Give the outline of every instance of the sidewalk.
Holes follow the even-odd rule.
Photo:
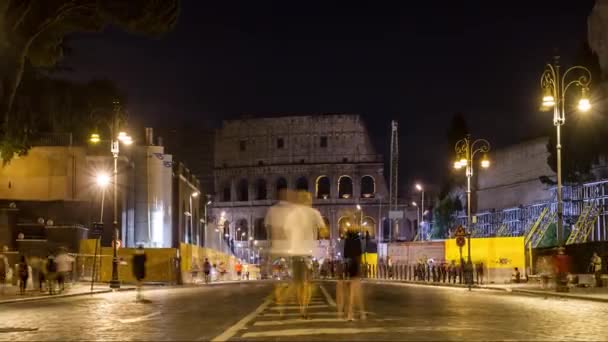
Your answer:
[[[523,283],[519,284],[485,284],[479,285],[475,284],[471,287],[474,289],[480,289],[511,292],[515,293],[548,297],[553,297],[595,301],[604,302],[608,302],[608,288],[599,288],[591,287],[585,288],[573,287],[569,287],[569,292],[557,292],[554,288],[550,287],[546,289],[542,289],[539,284],[529,283]],[[463,284],[454,284],[439,282],[423,282],[407,280],[372,279],[367,279],[364,281],[375,283],[400,283],[421,285],[432,286],[468,288],[468,286]]]
[[[67,286],[64,292],[51,295],[47,292],[42,293],[37,290],[27,290],[25,295],[20,295],[18,286],[4,286],[4,293],[0,293],[0,304],[14,303],[21,302],[44,300],[56,298],[62,298],[92,294],[108,293],[113,291],[108,284],[100,283],[96,284],[91,292],[91,283],[75,283],[68,287]],[[135,287],[131,285],[121,285],[121,288],[117,291],[130,291],[135,289]]]

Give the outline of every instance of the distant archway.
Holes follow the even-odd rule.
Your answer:
[[[264,224],[264,218],[259,218],[255,220],[254,227],[254,239],[257,240],[267,240],[268,238],[267,230]]]
[[[344,216],[346,217],[341,217],[338,221],[339,234],[340,238],[344,238],[346,235],[347,231],[352,230],[353,226],[351,218]]]
[[[331,186],[329,177],[325,176],[319,176],[316,181],[316,198],[319,199],[327,199],[331,197]]]
[[[373,198],[375,195],[376,190],[375,187],[375,181],[373,177],[368,175],[367,176],[363,176],[361,179],[361,197],[364,198]]]
[[[249,185],[247,179],[243,179],[239,181],[237,188],[237,201],[248,201],[249,199]]]
[[[351,178],[351,177],[344,175],[339,177],[338,184],[338,192],[339,198],[347,199],[353,197],[353,182]]]
[[[236,228],[236,236],[235,240],[243,241],[248,239],[248,222],[246,219],[242,218],[237,221]]]
[[[299,177],[296,181],[295,187],[297,191],[298,190],[309,191],[308,180],[306,177],[302,176],[303,177]]]
[[[225,182],[222,188],[222,201],[226,202],[230,202],[231,200],[231,187],[230,182]]]
[[[363,224],[362,229],[364,233],[368,231],[370,238],[375,238],[376,227],[376,223],[374,219],[369,216],[367,216],[363,218]]]
[[[256,181],[255,187],[256,191],[256,200],[263,200],[267,199],[267,184],[265,179],[261,178]]]

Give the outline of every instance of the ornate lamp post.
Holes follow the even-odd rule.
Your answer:
[[[483,153],[481,164],[481,168],[487,168],[491,165],[487,155],[491,147],[489,142],[484,139],[478,139],[473,141],[469,135],[455,144],[455,151],[457,155],[457,161],[455,161],[454,166],[456,169],[465,168],[465,172],[467,179],[467,232],[468,230],[467,239],[468,254],[467,263],[465,270],[469,284],[471,286],[473,269],[471,257],[471,237],[472,233],[471,216],[471,180],[474,170],[473,165],[474,159],[477,153]]]
[[[548,110],[552,107],[554,112],[553,121],[556,128],[557,180],[557,213],[558,219],[556,229],[556,237],[558,246],[562,245],[564,240],[563,221],[562,180],[561,159],[561,127],[565,122],[565,111],[566,93],[571,86],[576,86],[580,88],[581,94],[578,104],[579,111],[584,112],[588,111],[592,107],[588,98],[589,87],[591,80],[591,73],[586,67],[580,66],[574,66],[568,69],[561,76],[560,71],[559,56],[555,56],[552,64],[548,63],[541,77],[540,83],[543,90],[542,107]]]

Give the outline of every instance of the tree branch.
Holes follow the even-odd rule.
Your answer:
[[[15,31],[17,30],[19,26],[23,23],[26,17],[29,13],[32,7],[32,5],[31,1],[28,1],[26,5],[26,7],[23,11],[20,16],[14,24],[12,30]]]

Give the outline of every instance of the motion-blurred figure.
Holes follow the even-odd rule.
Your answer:
[[[348,275],[349,279],[347,283],[349,291],[348,302],[348,308],[347,319],[351,321],[354,320],[355,305],[359,310],[361,319],[366,319],[366,315],[363,302],[363,297],[360,278],[361,274],[361,257],[363,253],[361,243],[361,239],[357,233],[349,231],[346,237],[344,247],[344,256],[347,262],[346,271]]]
[[[211,265],[208,259],[206,257],[203,265],[204,279],[205,284],[208,284],[210,281]]]
[[[593,273],[594,273],[595,279],[596,287],[602,287],[602,281],[601,277],[602,273],[602,260],[600,256],[595,252],[594,252],[592,257],[591,259],[591,263],[590,267]]]
[[[67,251],[65,249],[61,249],[55,260],[57,264],[57,279],[59,288],[61,292],[65,290],[65,282],[70,280],[72,268],[72,264],[75,259],[68,255]]]
[[[19,278],[19,284],[20,294],[24,296],[25,292],[29,275],[27,261],[25,256],[21,256],[21,259],[18,265],[17,270]]]
[[[49,294],[54,294],[55,290],[55,284],[57,276],[57,266],[54,255],[49,255],[47,259],[46,268],[46,272],[47,286],[49,290]]]
[[[137,289],[136,300],[139,301],[143,300],[142,289],[142,284],[144,279],[146,275],[145,271],[146,257],[143,246],[141,244],[135,252],[135,254],[133,257],[133,274],[136,279],[137,283]]]
[[[4,289],[7,278],[7,276],[9,268],[8,260],[4,254],[0,254],[0,295],[4,294]],[[5,245],[3,252],[4,252],[8,249]]]

